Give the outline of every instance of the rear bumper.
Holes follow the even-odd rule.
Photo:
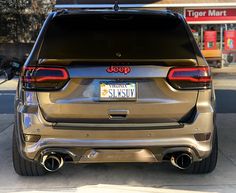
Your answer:
[[[204,109],[199,109],[192,124],[184,124],[172,123],[170,124],[166,123],[164,128],[162,123],[159,128],[157,124],[155,128],[147,127],[146,129],[142,127],[136,129],[133,127],[128,127],[120,129],[115,128],[105,129],[102,127],[98,127],[82,128],[80,127],[76,128],[76,125],[64,124],[59,126],[45,121],[39,110],[28,112],[26,113],[22,110],[17,112],[17,126],[20,151],[26,159],[40,161],[42,155],[51,151],[52,152],[62,153],[71,156],[73,163],[110,162],[160,162],[164,161],[165,156],[171,153],[178,152],[188,152],[192,154],[194,161],[199,161],[210,154],[212,147],[212,133],[214,130],[214,115],[213,108],[202,108]],[[24,142],[22,135],[38,135],[41,137],[39,141],[35,142]],[[206,140],[200,141],[195,138],[195,134],[206,134],[211,133],[210,138]],[[123,158],[121,160],[119,156],[122,151]],[[92,157],[90,155],[95,153],[98,156]],[[88,159],[89,155],[91,159]]]

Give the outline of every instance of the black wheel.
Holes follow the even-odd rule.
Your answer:
[[[41,176],[45,174],[46,174],[47,170],[46,172],[45,168],[38,163],[36,162],[25,160],[20,154],[17,146],[16,135],[16,131],[15,127],[14,127],[12,143],[12,154],[13,164],[15,171],[18,175],[25,176]]]
[[[229,64],[233,62],[234,58],[233,53],[232,55],[231,53],[227,55],[227,61]]]
[[[197,174],[202,174],[211,173],[215,168],[217,163],[218,151],[218,143],[217,130],[215,130],[213,137],[212,151],[210,155],[206,158],[199,162],[194,162],[191,167],[187,170],[188,173]]]

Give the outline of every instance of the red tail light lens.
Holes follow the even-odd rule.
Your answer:
[[[209,67],[193,67],[189,68],[173,68],[169,70],[168,77],[167,76],[168,81],[174,88],[179,89],[187,89],[185,90],[192,89],[207,89],[211,88],[211,84],[212,80]]]
[[[67,70],[63,68],[40,67],[25,67],[23,70],[22,75],[21,77],[24,89],[29,90],[37,90],[41,91],[54,90],[58,90],[65,86],[69,79],[69,76]]]

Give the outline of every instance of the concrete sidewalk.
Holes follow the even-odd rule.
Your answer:
[[[213,82],[215,89],[232,90],[236,90],[236,65],[234,66],[232,66],[220,68],[211,68],[211,70],[213,77]]]
[[[9,81],[7,81],[2,84],[0,84],[0,91],[9,91],[16,90],[16,89],[18,82],[18,78],[15,78]],[[1,83],[1,79],[0,81]]]
[[[66,165],[58,173],[52,173],[42,177],[21,177],[15,174],[12,164],[11,146],[13,115],[0,115],[1,122],[0,127],[0,192],[6,193],[10,192],[33,193],[56,192],[101,193],[208,193],[212,192],[219,193],[236,193],[236,153],[235,149],[236,145],[236,134],[235,130],[236,120],[236,114],[217,114],[217,122],[219,134],[219,159],[217,167],[213,173],[205,175],[191,175],[182,173],[168,164],[96,164]]]
[[[213,74],[216,74],[221,73],[219,74],[225,73],[229,74],[230,73],[236,73],[236,64],[228,66],[227,66],[220,68],[211,67],[211,70]]]

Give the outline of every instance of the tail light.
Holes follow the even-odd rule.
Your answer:
[[[176,89],[186,90],[195,89],[207,89],[211,88],[211,85],[212,81],[209,67],[187,67],[185,68],[173,68],[169,71],[167,79],[170,84]]]
[[[40,91],[57,90],[63,88],[68,81],[69,80],[69,76],[67,70],[63,68],[42,67],[25,67],[23,70],[21,78],[23,84],[23,88],[27,90],[36,90]]]

